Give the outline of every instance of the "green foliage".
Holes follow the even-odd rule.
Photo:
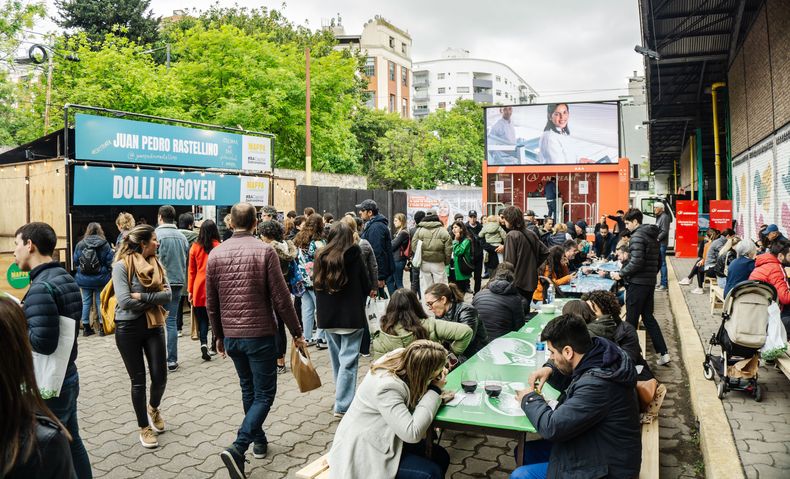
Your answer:
[[[74,29],[85,32],[91,40],[99,42],[103,40],[104,35],[111,33],[128,38],[142,45],[155,43],[159,37],[158,28],[160,19],[153,16],[153,12],[149,10],[151,0],[55,0],[55,5],[58,10],[59,18],[54,18],[58,25],[66,29]]]

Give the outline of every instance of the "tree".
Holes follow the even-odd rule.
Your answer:
[[[111,33],[128,38],[141,45],[154,44],[159,38],[158,30],[160,18],[154,16],[150,8],[150,0],[55,0],[55,4],[58,10],[59,18],[54,18],[55,22],[60,26],[67,29],[76,29],[86,32],[91,40],[98,42],[102,41],[105,34]]]
[[[371,171],[376,163],[380,161],[384,158],[377,148],[377,141],[385,136],[388,131],[398,128],[402,128],[405,121],[397,114],[393,113],[389,113],[383,110],[373,109],[364,107],[358,109],[354,115],[353,122],[351,129],[356,138],[360,152],[360,161],[362,165],[367,171]]]
[[[459,100],[452,110],[440,110],[429,115],[422,120],[422,127],[433,134],[437,141],[427,144],[426,156],[431,166],[431,172],[438,181],[451,184],[480,186],[482,181],[482,161],[484,157],[484,128],[482,108],[471,100]]]
[[[380,158],[373,165],[368,172],[369,186],[375,189],[391,190],[396,189],[433,189],[436,185],[436,179],[431,173],[429,164],[425,154],[426,146],[432,142],[431,136],[422,128],[420,124],[412,120],[406,120],[396,127],[391,129],[376,141],[376,151]]]

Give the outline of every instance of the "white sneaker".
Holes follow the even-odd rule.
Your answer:
[[[700,295],[704,294],[704,290],[701,288],[697,287],[691,290],[691,294],[695,294]]]
[[[659,359],[658,358],[657,363],[659,366],[663,366],[671,362],[671,358],[669,354],[667,353],[662,355],[661,355]]]
[[[688,278],[684,278],[678,282],[678,284],[683,285],[689,285],[691,284],[691,280]]]

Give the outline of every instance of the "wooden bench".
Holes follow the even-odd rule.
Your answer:
[[[659,479],[659,419],[655,418],[651,424],[642,424],[641,429],[642,455],[642,459],[639,479]],[[646,357],[646,331],[640,328],[637,333],[643,357]]]
[[[722,288],[716,284],[711,284],[710,289],[710,302],[711,314],[714,314],[717,309],[722,309],[723,311],[724,297],[723,288]]]
[[[790,356],[787,352],[776,359],[776,365],[790,380]],[[788,348],[790,349],[790,344],[788,344]]]
[[[329,466],[327,460],[327,455],[325,455],[320,457],[303,468],[296,473],[296,479],[328,479],[329,475]]]
[[[707,287],[713,286],[716,285],[716,278],[708,277],[710,276],[705,275],[704,277],[703,284],[702,286],[703,290]]]

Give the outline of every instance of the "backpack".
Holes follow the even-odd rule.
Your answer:
[[[472,234],[471,245],[471,256],[472,260],[475,265],[479,265],[483,263],[484,250],[483,245],[484,240],[482,240],[479,236]]]
[[[99,257],[99,253],[96,247],[90,246],[85,246],[79,258],[79,267],[82,273],[82,274],[91,276],[100,274],[102,265]]]

